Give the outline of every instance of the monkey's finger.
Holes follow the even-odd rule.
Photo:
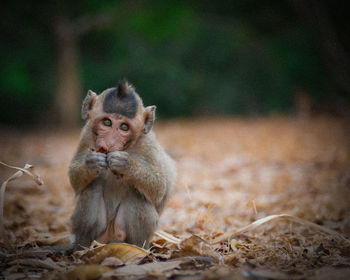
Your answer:
[[[111,156],[113,157],[107,157],[107,162],[110,163],[121,164],[125,164],[127,162],[127,158],[121,157]]]
[[[107,163],[107,158],[102,156],[99,156],[94,159],[98,162],[103,162]]]
[[[101,168],[107,168],[107,166],[108,166],[106,161],[104,160],[105,161],[101,161],[97,162],[97,166]]]
[[[127,160],[129,155],[128,154],[127,152],[119,151],[115,151],[117,152],[112,152],[108,154],[107,155],[107,161],[113,160],[114,159],[123,160]]]
[[[107,167],[107,163],[106,160],[102,159],[102,160],[91,159],[93,160],[87,160],[86,163],[88,167],[89,168],[93,170],[104,169],[108,168]]]
[[[88,156],[88,157],[97,158],[106,158],[107,156],[106,154],[97,152],[91,152]]]
[[[87,156],[86,160],[87,164],[93,163],[96,162],[106,162],[106,157],[93,155],[89,155],[91,156]]]
[[[121,166],[122,164],[117,160],[111,159],[113,160],[108,160],[108,165],[111,167],[117,168]]]
[[[86,160],[86,164],[89,165],[94,166],[92,165],[96,165],[97,162],[102,162],[106,160],[102,159],[103,160],[93,157],[88,157]]]
[[[111,170],[120,171],[124,169],[126,165],[126,161],[123,160],[123,161],[115,159],[112,159],[108,161],[108,166],[109,166]]]

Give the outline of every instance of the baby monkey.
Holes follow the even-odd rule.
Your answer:
[[[133,87],[125,80],[121,80],[116,88],[107,89],[99,95],[89,90],[82,106],[82,118],[87,121],[82,130],[78,147],[70,165],[69,174],[71,184],[78,198],[77,205],[71,218],[72,224],[72,231],[75,236],[75,243],[87,246],[94,240],[104,243],[115,242],[124,242],[147,247],[150,239],[157,227],[159,217],[167,200],[176,178],[176,168],[174,163],[158,142],[154,134],[151,130],[155,119],[155,106],[144,107],[142,100]]]

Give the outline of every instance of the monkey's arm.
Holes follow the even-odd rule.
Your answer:
[[[102,172],[107,169],[106,155],[102,153],[92,152],[88,149],[79,149],[78,151],[72,160],[69,169],[69,176],[71,184],[76,194],[78,194],[94,179]]]
[[[72,186],[76,194],[78,194],[93,180],[94,176],[87,167],[85,161],[87,150],[85,151],[78,151],[77,153],[72,160],[70,164],[69,171],[69,178]]]
[[[152,156],[152,154],[147,154],[147,156],[134,154],[126,152],[120,151],[109,153],[107,156],[107,161],[111,170],[123,174],[126,179],[133,183],[134,186],[151,202],[158,207],[163,203],[174,183],[176,175],[175,165],[168,155],[161,149],[157,151],[156,156]]]

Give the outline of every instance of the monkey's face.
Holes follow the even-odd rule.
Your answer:
[[[117,88],[108,89],[98,95],[90,90],[83,103],[82,112],[83,119],[88,120],[88,126],[91,132],[94,143],[96,150],[102,149],[108,153],[115,151],[122,151],[131,147],[138,139],[142,134],[146,134],[151,130],[155,116],[155,106],[144,107],[141,99],[135,91],[134,88],[125,81],[121,81]]]
[[[133,143],[139,136],[142,129],[142,122],[137,119],[130,119],[121,115],[109,114],[103,114],[94,120],[93,129],[92,128],[94,140],[95,138],[96,150],[101,148],[107,152],[120,151],[125,150],[130,147]]]

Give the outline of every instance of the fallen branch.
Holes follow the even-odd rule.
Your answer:
[[[1,186],[0,193],[0,240],[5,242],[7,239],[5,232],[3,218],[4,198],[5,192],[7,185],[10,181],[16,180],[24,174],[25,174],[31,177],[38,185],[42,185],[44,183],[43,182],[42,178],[30,170],[34,168],[35,167],[29,164],[25,164],[24,168],[22,168],[11,166],[0,161],[0,164],[12,169],[19,170],[11,176],[5,181],[3,183]]]
[[[227,232],[211,241],[210,244],[216,244],[225,241],[229,240],[242,233],[248,231],[253,230],[266,223],[273,221],[282,220],[286,220],[300,224],[321,232],[325,233],[329,235],[340,239],[350,244],[350,241],[337,232],[335,231],[308,221],[291,215],[285,214],[281,214],[279,215],[271,215],[264,218],[258,220],[238,230],[234,230]]]

